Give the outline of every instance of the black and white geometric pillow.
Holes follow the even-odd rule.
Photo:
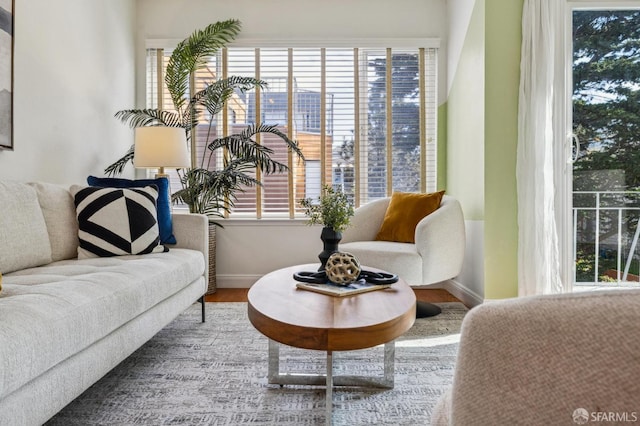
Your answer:
[[[169,251],[165,247],[159,244],[159,230],[157,220],[157,203],[158,191],[156,186],[148,186],[143,188],[112,188],[90,187],[72,187],[74,197],[79,228],[79,239],[78,258],[103,257]]]

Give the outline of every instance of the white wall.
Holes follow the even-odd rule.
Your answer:
[[[447,13],[448,25],[448,56],[447,131],[447,192],[460,200],[465,215],[466,235],[467,242],[463,271],[454,281],[454,288],[446,288],[467,303],[475,305],[482,302],[484,295],[484,266],[485,262],[484,237],[484,101],[484,0],[449,0]]]
[[[445,0],[322,0],[271,0],[267,1],[243,0],[138,0],[138,25],[137,98],[138,106],[145,106],[144,80],[144,60],[142,54],[147,39],[183,39],[195,30],[217,21],[233,18],[242,21],[243,29],[238,39],[282,40],[287,39],[295,40],[385,38],[441,38],[439,91],[442,102],[446,97],[446,43],[447,29]],[[306,226],[303,221],[230,221],[217,234],[217,274],[219,287],[248,287],[262,275],[276,268],[306,262],[317,262],[317,254],[321,251],[320,228]]]
[[[468,306],[475,306],[481,304],[484,300],[484,228],[484,221],[465,220],[466,241],[465,256],[461,273],[455,278],[445,283],[443,287],[459,299]]]
[[[112,117],[117,110],[135,106],[135,4],[130,0],[15,0],[14,110],[14,151],[0,151],[0,179],[37,180],[58,183],[84,183],[88,174],[101,174],[104,167],[124,153],[133,140],[131,131]]]
[[[288,266],[307,263],[319,263],[317,256],[322,250],[322,242],[320,238],[321,226],[306,226],[306,220],[231,220],[224,222],[224,228],[216,230],[216,272],[218,283],[218,287],[225,288],[233,287],[242,288],[248,287],[264,274],[273,270]]]
[[[447,5],[447,20],[448,26],[447,49],[448,53],[447,58],[447,94],[452,86],[467,34],[467,32],[474,8],[475,4],[475,0],[448,0]]]

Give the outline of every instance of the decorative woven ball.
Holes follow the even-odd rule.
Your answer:
[[[344,252],[336,252],[330,256],[326,264],[325,269],[327,277],[331,282],[342,285],[347,285],[356,281],[361,271],[360,263],[355,256],[350,253]]]

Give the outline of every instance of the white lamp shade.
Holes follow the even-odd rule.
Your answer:
[[[142,168],[183,168],[192,166],[187,148],[186,137],[184,129],[178,128],[159,126],[151,126],[149,127],[139,127],[135,129],[134,163],[135,167]]]

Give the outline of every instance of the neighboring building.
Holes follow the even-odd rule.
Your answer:
[[[321,127],[321,93],[296,89],[293,98],[293,126],[292,139],[297,141],[305,157],[304,163],[294,158],[292,167],[295,191],[294,201],[308,197],[316,198],[320,193],[321,183],[321,146],[322,142]],[[260,120],[262,124],[276,125],[280,131],[287,134],[288,113],[289,109],[287,93],[278,90],[280,81],[260,93]],[[289,213],[288,181],[288,175],[283,173],[262,177],[262,211],[270,213]],[[229,134],[240,132],[245,129],[247,124],[254,124],[256,116],[256,92],[243,93],[237,92],[228,103]],[[272,158],[287,165],[288,153],[285,145],[280,138],[270,134],[261,134],[260,143],[273,150]],[[333,114],[332,95],[327,94],[324,143],[326,151],[331,152],[333,145]],[[239,212],[255,212],[256,188],[247,188],[244,193],[239,194],[234,211]],[[199,126],[198,139],[202,141],[206,140],[209,127],[203,124]],[[332,164],[325,164],[325,171],[328,183],[332,182]],[[197,153],[201,156],[204,149],[204,142]],[[211,130],[214,134],[218,131],[215,126]]]

